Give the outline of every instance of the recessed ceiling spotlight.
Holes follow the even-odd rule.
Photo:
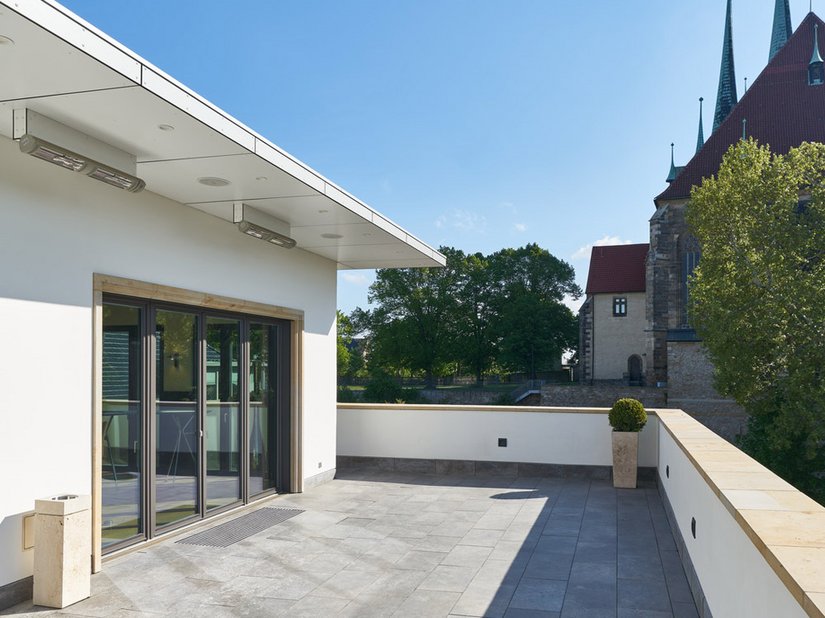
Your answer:
[[[268,180],[268,177],[266,176],[258,176],[257,178],[256,176],[256,181],[264,181]]]
[[[319,209],[318,212],[320,214],[324,214],[329,212],[329,210],[325,209]]]
[[[157,127],[159,130],[167,132],[174,131],[175,127],[171,125],[167,124],[159,124]]]
[[[206,186],[213,187],[221,187],[229,185],[230,181],[222,178],[216,177],[201,177],[197,178],[198,182]]]
[[[343,238],[343,236],[339,234],[329,233],[324,233],[320,235],[322,238],[331,239],[339,239]]]
[[[11,46],[15,44],[13,39],[10,38],[2,35],[0,35],[0,46]]]

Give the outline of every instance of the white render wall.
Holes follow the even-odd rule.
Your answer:
[[[22,514],[33,510],[35,499],[63,492],[91,494],[92,368],[92,326],[93,272],[297,309],[305,311],[303,347],[303,465],[306,478],[335,467],[336,382],[335,347],[336,264],[299,249],[287,251],[241,235],[231,224],[151,193],[129,194],[19,153],[16,143],[0,136],[0,558],[0,586],[32,574],[32,550],[22,551]]]
[[[338,425],[338,455],[347,456],[384,457],[423,459],[437,459],[607,466],[612,465],[611,428],[608,421],[608,410],[475,406],[411,406],[339,404]],[[640,437],[639,466],[654,468],[657,464],[657,418],[651,415]],[[509,439],[507,448],[498,447],[499,437]]]
[[[805,617],[806,613],[739,524],[723,504],[694,464],[677,444],[666,428],[660,427],[659,476],[663,491],[670,503],[681,535],[713,616],[752,618],[784,618]],[[744,487],[735,491],[758,495],[760,491]],[[696,520],[696,539],[691,534],[691,519]],[[781,517],[781,512],[776,511],[777,518]]]

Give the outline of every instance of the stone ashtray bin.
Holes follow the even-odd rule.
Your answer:
[[[36,501],[33,588],[33,604],[55,608],[63,608],[90,596],[91,562],[91,527],[90,496],[62,495]]]

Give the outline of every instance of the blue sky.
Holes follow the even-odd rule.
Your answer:
[[[647,242],[653,197],[665,188],[671,142],[675,142],[677,164],[685,164],[695,150],[699,96],[704,96],[706,136],[710,131],[720,63],[725,0],[562,2],[558,0],[140,0],[63,0],[69,8],[433,246],[446,245],[484,253],[535,242],[574,265],[580,285],[585,286],[590,246],[597,242]],[[740,97],[745,76],[751,83],[767,63],[774,0],[734,0],[734,49]],[[338,305],[344,312],[365,304],[372,271],[346,271],[339,274]],[[790,0],[794,29],[808,11],[808,0]]]

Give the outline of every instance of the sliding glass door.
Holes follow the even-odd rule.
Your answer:
[[[241,499],[241,433],[240,362],[241,324],[239,320],[215,317],[206,317],[206,420],[205,432],[206,446],[206,494],[205,498],[207,510],[223,507]]]
[[[103,311],[102,338],[102,471],[102,542],[104,548],[130,540],[143,538],[145,531],[145,521],[142,505],[144,493],[143,429],[144,419],[143,409],[144,343],[142,335],[144,312],[142,307],[123,304],[107,304]]]
[[[164,310],[156,310],[155,329],[155,462],[154,494],[156,526],[161,527],[200,513],[199,484],[201,423],[199,417],[200,383],[199,316],[192,313]]]
[[[290,408],[289,396],[290,322],[210,312],[205,310],[118,297],[105,297],[103,311],[103,452],[101,473],[103,482],[103,547],[110,550],[144,539],[268,493],[289,490]]]

